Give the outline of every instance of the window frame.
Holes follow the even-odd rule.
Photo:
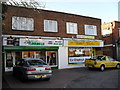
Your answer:
[[[78,34],[78,24],[73,22],[66,22],[66,32],[67,34]],[[73,29],[73,31],[70,30],[71,27],[70,26],[74,27],[72,28]],[[72,24],[70,25],[70,24]],[[72,25],[73,25],[73,26]],[[76,30],[75,30],[76,29]]]
[[[97,26],[96,25],[89,25],[85,24],[84,27],[84,31],[85,35],[97,36],[98,34]],[[87,28],[92,26],[93,28],[94,29],[90,29],[90,31],[86,31],[89,29]],[[92,30],[94,30],[92,33],[91,35],[91,31]],[[88,34],[88,32],[89,32],[89,33]]]
[[[44,32],[53,32],[53,33],[57,33],[58,32],[58,21],[55,20],[48,20],[48,19],[44,19]],[[55,25],[55,26],[48,25],[51,23],[52,25]],[[47,25],[46,25],[47,22]],[[47,26],[47,27],[46,26]],[[46,29],[47,28],[47,29]]]
[[[16,16],[12,16],[12,30],[17,31],[34,31],[34,18],[24,17]],[[30,28],[28,27],[31,26]],[[24,22],[23,23],[23,21],[24,21]],[[32,25],[29,25],[30,24]],[[15,26],[17,27],[14,27]],[[26,26],[26,27],[25,28],[25,26]],[[26,28],[27,28],[27,29],[26,30]]]

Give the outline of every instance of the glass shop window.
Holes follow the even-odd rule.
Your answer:
[[[32,51],[27,51],[23,52],[23,58],[34,58],[34,52]]]
[[[92,57],[93,52],[92,48],[84,48],[80,47],[82,48],[69,48],[68,51],[68,64],[80,64],[85,62],[85,59],[88,59]]]

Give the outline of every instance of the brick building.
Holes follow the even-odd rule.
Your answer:
[[[3,53],[4,59],[4,63],[5,71],[11,71],[12,69],[13,64],[15,64],[15,61],[19,59],[28,57],[33,58],[41,58],[51,65],[51,67],[60,69],[65,68],[71,68],[83,66],[85,65],[83,65],[85,58],[89,58],[93,56],[98,54],[102,54],[101,49],[102,46],[103,48],[103,42],[101,36],[101,19],[90,17],[72,14],[60,12],[37,9],[37,10],[31,8],[12,6],[4,6],[3,8],[7,9],[4,13],[5,20],[4,18],[3,23],[3,32],[2,30],[3,36],[3,49],[4,55]]]
[[[112,21],[114,22],[110,22],[102,24],[102,31],[104,43],[105,44],[103,50],[103,54],[108,55],[118,60],[119,60],[120,56],[118,54],[119,50],[120,51],[119,47],[120,47],[117,42],[120,37],[120,22],[118,21]]]

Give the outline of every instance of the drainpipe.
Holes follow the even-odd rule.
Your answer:
[[[0,42],[0,69],[1,67],[0,74],[0,89],[2,90],[2,42]],[[2,2],[0,0],[0,41],[2,41]]]
[[[120,42],[120,38],[119,37],[117,41],[116,39],[116,57],[119,62],[120,60],[118,59],[120,59],[119,55],[120,51],[119,53]]]
[[[118,43],[116,43],[116,59],[117,61],[119,56],[118,55],[119,52],[118,49]]]

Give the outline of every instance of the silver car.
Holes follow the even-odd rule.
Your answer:
[[[52,75],[52,71],[50,66],[46,64],[43,60],[39,59],[31,58],[24,58],[26,59],[22,59],[17,61],[15,66],[13,68],[13,75],[15,76],[19,76],[22,81],[24,81],[30,79],[42,79],[49,80]]]

